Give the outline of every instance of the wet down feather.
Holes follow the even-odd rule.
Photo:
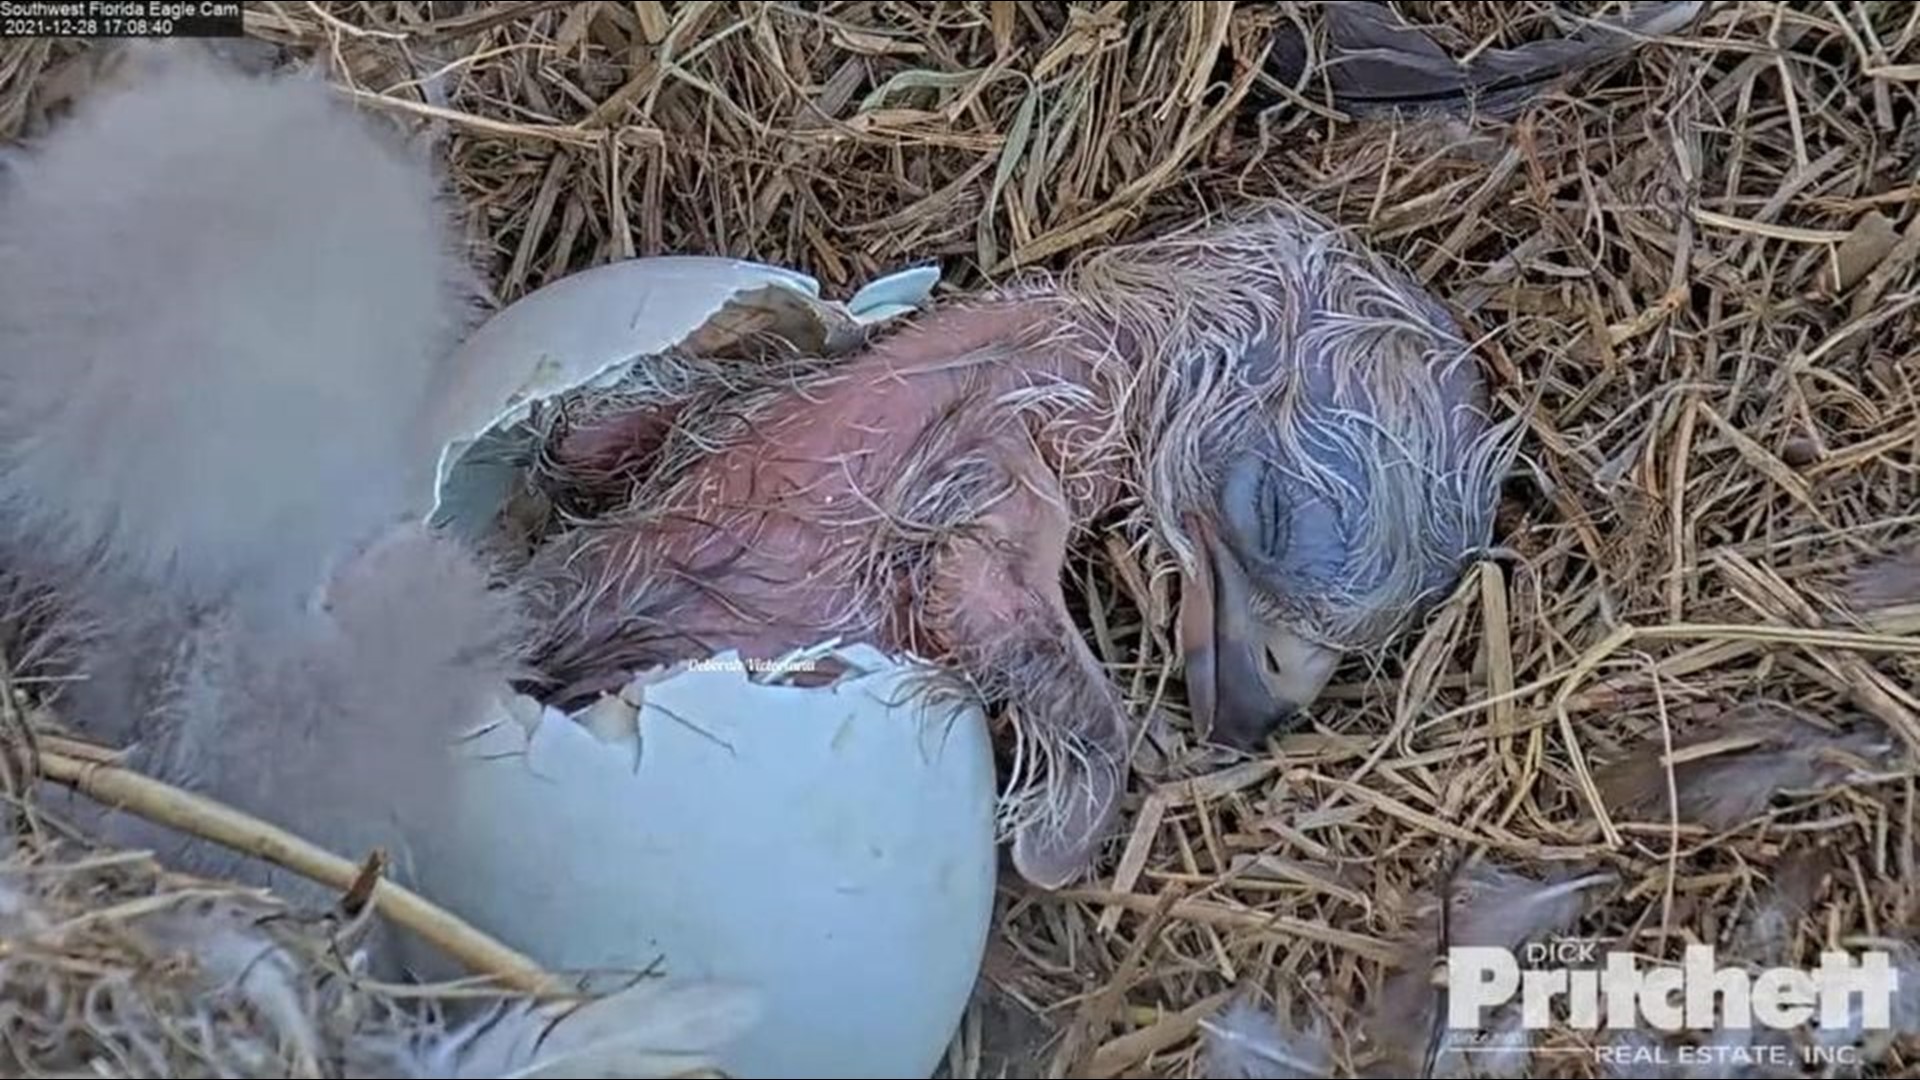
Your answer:
[[[1223,743],[1252,748],[1313,702],[1343,656],[1382,650],[1449,590],[1464,565],[1489,542],[1498,487],[1518,428],[1494,420],[1473,352],[1440,305],[1349,235],[1292,207],[1271,205],[1092,255],[1059,275],[1039,276],[931,311],[846,358],[791,357],[752,374],[715,358],[679,355],[638,363],[625,384],[571,403],[555,417],[540,483],[555,506],[616,497],[584,525],[567,518],[533,556],[525,581],[538,602],[537,693],[573,705],[615,689],[631,672],[734,650],[764,660],[837,636],[936,660],[1012,718],[1017,748],[1006,817],[1017,869],[1033,883],[1054,888],[1088,872],[1113,828],[1138,721],[1070,618],[1060,582],[1069,547],[1109,531],[1155,538],[1180,561],[1187,691],[1197,727]]]

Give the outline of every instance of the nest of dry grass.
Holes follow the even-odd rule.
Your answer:
[[[1920,257],[1920,18],[1909,5],[1871,2],[1713,4],[1682,37],[1649,43],[1510,118],[1357,119],[1268,68],[1275,29],[1316,26],[1314,5],[1277,3],[642,3],[629,4],[261,3],[248,19],[259,38],[329,60],[348,94],[447,129],[455,179],[505,301],[586,265],[658,251],[725,253],[807,269],[834,293],[906,264],[938,259],[957,288],[1275,191],[1309,202],[1404,261],[1482,337],[1503,409],[1526,412],[1530,435],[1491,557],[1396,656],[1343,678],[1300,731],[1257,760],[1222,761],[1187,743],[1177,720],[1157,727],[1124,850],[1097,886],[1049,896],[1009,888],[976,1013],[954,1046],[954,1075],[1199,1076],[1202,1023],[1237,993],[1325,1031],[1343,1071],[1391,1058],[1426,1031],[1381,1027],[1393,980],[1429,948],[1433,904],[1460,865],[1607,877],[1552,929],[1660,960],[1698,942],[1753,962],[1809,964],[1821,948],[1920,942],[1914,753],[1920,742],[1918,575],[1882,575],[1877,596],[1846,593],[1853,568],[1908,545],[1920,499]],[[1180,712],[1170,608],[1153,552],[1094,551],[1075,570],[1090,634],[1144,707]],[[78,86],[88,56],[69,43],[0,44],[0,138],[28,130]],[[1457,49],[1513,45],[1550,33],[1552,4],[1397,4]],[[1913,1046],[1881,1038],[1856,1072],[1910,1072]],[[1602,1073],[1590,1052],[1535,1056],[1532,1072]],[[1608,1034],[1565,1031],[1543,1044],[1577,1051]],[[1458,1072],[1460,1057],[1413,1066]]]
[[[585,993],[410,891],[384,880],[384,858],[377,853],[358,867],[275,827],[123,768],[112,751],[47,733],[58,721],[15,708],[19,688],[0,664],[0,1075],[27,1077],[276,1077],[461,1079],[598,1075],[692,1079],[715,1076],[713,1050],[752,1020],[753,1002],[735,989],[639,976]],[[144,851],[112,849],[72,825],[37,777],[188,833],[252,853],[335,889],[333,904],[318,907],[276,893],[173,872]],[[382,981],[371,958],[380,936],[416,933],[471,969],[473,977],[436,983]]]
[[[79,837],[61,843],[9,844],[0,863],[0,1000],[8,1013],[0,1059],[9,1075],[154,1077],[411,1075],[414,1040],[430,1025],[415,1000],[367,984],[335,948],[341,928],[307,920],[266,894],[171,876],[142,853],[94,849]]]
[[[321,912],[297,909],[268,892],[173,874],[144,852],[106,848],[44,808],[28,780],[37,773],[59,774],[61,761],[77,772],[111,767],[104,756],[86,755],[82,747],[35,736],[40,724],[21,714],[12,678],[0,671],[0,948],[0,1071],[9,1076],[414,1076],[426,1050],[449,1035],[436,1005],[462,996],[461,987],[422,988],[410,993],[368,980],[359,947],[373,924],[365,890],[345,890],[337,910]]]

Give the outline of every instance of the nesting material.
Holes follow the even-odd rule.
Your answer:
[[[1546,881],[1491,862],[1452,869],[1413,901],[1416,920],[1400,940],[1396,971],[1381,987],[1363,1030],[1369,1056],[1392,1072],[1456,1075],[1487,1069],[1487,1075],[1524,1075],[1530,1067],[1534,1034],[1522,1027],[1519,1003],[1492,1010],[1478,1029],[1454,1030],[1446,1024],[1447,990],[1434,976],[1449,949],[1459,946],[1518,950],[1572,930],[1593,903],[1595,888],[1605,882],[1605,875],[1564,876]]]
[[[1277,190],[1303,199],[1409,266],[1459,313],[1483,348],[1505,412],[1526,410],[1527,438],[1491,559],[1396,655],[1342,673],[1300,733],[1250,761],[1212,756],[1188,740],[1169,645],[1176,598],[1154,550],[1089,550],[1071,577],[1090,639],[1141,711],[1158,710],[1130,801],[1131,831],[1096,886],[1047,896],[1006,888],[986,977],[1053,1038],[1019,1048],[1035,1075],[1204,1076],[1205,1023],[1248,985],[1303,1027],[1324,1020],[1336,1074],[1369,1068],[1364,1031],[1434,882],[1467,851],[1541,878],[1564,864],[1597,864],[1615,877],[1576,925],[1579,935],[1673,960],[1687,941],[1713,941],[1729,959],[1809,964],[1826,944],[1911,946],[1920,930],[1912,750],[1920,740],[1920,627],[1905,578],[1849,601],[1855,570],[1913,546],[1920,414],[1920,244],[1912,182],[1920,163],[1920,24],[1901,4],[1707,4],[1674,44],[1642,41],[1506,120],[1450,114],[1359,120],[1331,103],[1324,78],[1274,79],[1274,29],[1299,26],[1315,72],[1327,37],[1312,4],[595,4],[281,4],[249,13],[262,38],[345,65],[336,77],[357,102],[443,130],[504,299],[629,254],[714,253],[803,270],[837,298],[892,270],[934,261],[961,287]],[[1735,707],[1766,698],[1842,732],[1886,735],[1893,754],[1782,794],[1725,829],[1689,821],[1657,789],[1647,811],[1616,812],[1598,781],[1616,760],[1684,746]],[[1619,4],[1404,2],[1392,6],[1460,57],[1558,35]],[[37,126],[87,70],[77,44],[0,42],[0,137]],[[1559,1030],[1541,1036],[1532,1075],[1608,1075],[1589,1051],[1609,1036]],[[953,1076],[981,1075],[1004,1047],[985,1010],[962,1030],[947,1064]],[[1885,1073],[1913,1068],[1912,1012],[1889,1034],[1859,1040]]]
[[[699,1075],[714,1069],[713,1051],[752,1021],[752,999],[726,988],[641,981],[585,1001],[548,1001],[448,985],[400,988],[369,981],[355,940],[365,924],[341,914],[292,910],[266,893],[168,874],[142,853],[93,849],[65,842],[10,845],[0,864],[0,1073],[8,1076],[454,1078]]]

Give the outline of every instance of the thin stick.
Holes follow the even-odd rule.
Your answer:
[[[289,832],[224,805],[122,767],[44,747],[37,756],[36,767],[41,777],[74,789],[107,805],[128,810],[147,820],[256,856],[344,893],[360,882],[362,868]],[[396,924],[421,936],[478,974],[492,977],[513,990],[536,994],[565,993],[560,981],[529,959],[406,888],[381,879],[372,891],[372,904]]]

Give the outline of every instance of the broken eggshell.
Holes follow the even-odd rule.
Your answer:
[[[569,275],[516,300],[479,326],[450,359],[454,379],[435,422],[446,443],[439,458],[430,523],[471,539],[484,533],[509,497],[517,477],[533,458],[538,436],[530,422],[538,404],[576,390],[617,385],[636,363],[695,341],[726,337],[729,322],[751,322],[755,330],[771,328],[799,347],[834,352],[852,345],[867,327],[907,314],[926,301],[940,274],[935,266],[916,267],[875,280],[844,303],[823,300],[816,280],[796,271],[748,261],[708,256],[661,256],[622,260]]]
[[[676,979],[738,986],[756,999],[759,1024],[718,1058],[722,1072],[735,1077],[928,1077],[944,1054],[976,984],[991,919],[997,870],[994,769],[985,716],[964,696],[925,692],[927,668],[862,646],[829,651],[850,672],[822,686],[771,682],[730,655],[645,678],[571,717],[521,697],[460,747],[452,819],[459,824],[413,856],[416,887],[552,970],[627,973],[648,970]]]

